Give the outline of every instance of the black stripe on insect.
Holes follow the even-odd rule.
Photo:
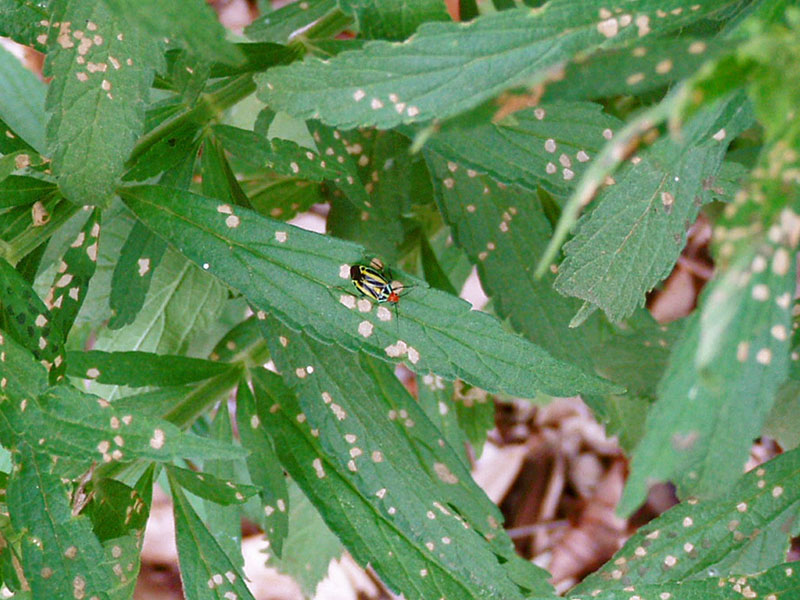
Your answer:
[[[385,268],[379,259],[375,258],[371,262],[370,266],[357,264],[350,266],[350,277],[356,290],[363,296],[370,298],[379,303],[389,302],[395,305],[395,311],[401,295],[408,289],[404,286],[394,287],[391,278],[391,271]]]

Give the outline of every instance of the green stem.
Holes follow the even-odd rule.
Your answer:
[[[179,129],[188,122],[203,124],[217,118],[228,108],[254,92],[256,88],[252,73],[248,73],[231,78],[229,82],[219,89],[211,93],[203,94],[194,107],[186,109],[158,125],[142,137],[135,146],[126,164],[128,168],[134,165],[139,158],[153,146]]]
[[[338,9],[334,9],[321,18],[308,29],[300,34],[294,39],[303,40],[325,39],[336,35],[348,27],[353,23],[353,19],[348,15]]]

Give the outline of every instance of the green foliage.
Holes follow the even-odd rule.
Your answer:
[[[18,598],[131,599],[154,481],[164,470],[174,507],[182,582],[186,598],[252,598],[241,573],[241,520],[244,515],[266,532],[274,564],[296,576],[309,596],[332,559],[346,550],[407,599],[556,598],[546,573],[519,557],[502,527],[502,516],[470,478],[469,445],[479,455],[494,418],[495,393],[525,398],[580,394],[630,455],[630,475],[619,511],[635,512],[653,481],[673,481],[683,502],[637,532],[609,562],[568,594],[575,598],[789,598],[800,592],[786,554],[799,505],[797,406],[800,342],[793,302],[800,223],[800,11],[785,0],[644,0],[614,8],[599,0],[459,2],[464,23],[453,22],[441,0],[307,0],[263,13],[234,44],[203,0],[0,0],[0,34],[45,53],[44,83],[4,49],[0,56],[0,443],[11,463],[0,474],[0,581]],[[644,308],[648,295],[672,273],[698,215],[711,223],[714,272],[693,313],[677,323],[657,324]],[[374,261],[394,293],[382,304],[358,293],[349,268]],[[753,438],[775,436],[787,453],[741,477]],[[491,304],[477,311],[456,295],[474,266]],[[286,222],[309,210],[326,216],[326,236]],[[399,363],[412,380],[407,389],[394,372]]]

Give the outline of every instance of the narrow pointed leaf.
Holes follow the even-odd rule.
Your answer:
[[[17,468],[9,481],[7,495],[8,509],[12,522],[19,532],[23,532],[21,562],[24,567],[26,577],[35,598],[56,598],[93,597],[108,600],[107,592],[113,585],[111,573],[100,567],[105,551],[92,531],[90,520],[83,516],[72,517],[66,488],[59,477],[50,472],[51,458],[45,454],[35,453],[28,444],[23,443],[18,446],[16,457]]]
[[[292,328],[301,328],[320,340],[338,343],[350,349],[362,349],[385,360],[405,358],[411,370],[424,373],[432,371],[446,378],[460,377],[480,387],[530,397],[536,389],[559,395],[613,390],[614,386],[557,360],[538,347],[504,331],[497,320],[484,313],[469,310],[468,303],[406,277],[404,283],[417,285],[399,304],[399,323],[387,307],[376,307],[365,297],[358,302],[349,278],[349,265],[367,262],[357,246],[270,220],[251,212],[179,190],[155,186],[139,186],[119,190],[126,203],[142,221],[188,257],[245,295],[258,310],[271,312]]]
[[[240,457],[243,450],[189,433],[183,433],[174,425],[163,420],[120,410],[102,399],[82,392],[70,386],[61,385],[51,388],[39,397],[17,402],[0,403],[0,436],[5,447],[13,448],[27,442],[42,452],[76,460],[88,465],[93,461],[104,463],[113,461],[128,462],[141,458],[167,462],[179,457]]]
[[[54,183],[31,176],[10,175],[0,183],[0,209],[10,208],[8,207],[32,204],[38,200],[44,199],[51,195],[56,191],[57,187]]]
[[[296,416],[304,411],[292,394],[277,377],[266,372],[257,372],[256,396],[261,417],[275,437],[277,450],[286,469],[315,505],[333,531],[337,533],[357,561],[370,564],[387,583],[410,600],[445,597],[464,598],[523,598],[522,593],[504,573],[486,541],[473,529],[462,526],[461,517],[448,507],[446,497],[427,488],[427,484],[406,487],[389,473],[402,477],[400,459],[387,446],[381,452],[380,463],[374,460],[376,450],[368,445],[371,438],[353,434],[357,439],[351,446],[343,436],[320,435],[319,440],[314,436],[308,423],[300,423]],[[398,432],[408,426],[383,416],[382,421]],[[321,403],[318,396],[313,402],[327,410],[347,395],[337,395],[329,405]],[[404,472],[436,483],[417,468]],[[341,427],[356,416],[348,413],[342,422],[328,414],[328,421],[339,421]],[[342,463],[358,461],[355,472]],[[479,560],[463,561],[465,551]],[[363,450],[363,454],[351,458],[351,449]],[[405,459],[417,462],[413,453]],[[299,344],[296,336],[290,343]]]
[[[110,329],[118,329],[133,322],[144,303],[155,270],[160,263],[167,246],[165,242],[137,221],[134,225],[120,252],[119,259],[115,265],[111,283],[111,293],[109,302],[113,315],[108,325]]]
[[[80,205],[90,204],[108,207],[118,178],[122,175],[124,162],[143,129],[144,109],[155,66],[162,60],[155,41],[140,32],[117,13],[112,13],[103,2],[84,2],[80,0],[68,0],[58,4],[51,18],[61,25],[50,28],[45,74],[53,78],[48,88],[46,108],[49,115],[47,125],[47,144],[53,158],[53,170],[58,177],[59,186],[69,200]]]
[[[754,252],[745,252],[733,267],[711,284],[703,295],[701,312],[689,321],[680,342],[676,345],[658,391],[659,399],[648,416],[647,432],[635,452],[620,511],[633,511],[645,495],[648,482],[669,479],[676,482],[680,492],[705,497],[717,495],[731,485],[747,458],[752,439],[758,437],[779,386],[788,375],[789,349],[788,332],[791,328],[790,298],[794,288],[795,270],[793,256],[796,250],[780,245],[766,244]],[[772,267],[757,272],[752,265],[767,264],[766,256],[771,256]]]
[[[257,411],[255,399],[246,382],[241,382],[237,391],[237,416],[238,430],[242,445],[249,453],[246,459],[249,473],[253,484],[258,487],[263,512],[262,523],[271,548],[278,556],[282,556],[284,541],[289,531],[289,513],[290,509],[286,478],[271,439],[261,422]]]
[[[188,598],[199,600],[228,600],[233,596],[243,600],[254,600],[239,571],[232,563],[218,543],[195,512],[178,484],[171,482],[177,546],[184,592]]]
[[[259,97],[273,109],[286,111],[299,118],[318,118],[327,124],[347,128],[372,125],[386,129],[404,123],[449,117],[470,109],[510,88],[542,82],[551,70],[581,51],[615,47],[647,35],[666,33],[687,25],[730,4],[713,0],[690,2],[683,0],[643,0],[629,13],[605,16],[606,4],[597,0],[553,0],[539,9],[516,9],[479,17],[469,23],[429,23],[422,26],[411,40],[403,44],[381,41],[369,43],[362,50],[342,53],[328,61],[310,59],[285,67],[278,67],[259,77]],[[665,18],[656,18],[656,11],[663,12]]]
[[[487,173],[495,179],[506,184],[516,184],[534,191],[540,186],[556,194],[565,195],[572,189],[592,159],[596,156],[621,124],[619,120],[603,112],[599,105],[586,102],[553,102],[513,113],[498,123],[486,122],[473,123],[468,119],[455,119],[427,142],[426,147],[447,160],[480,173]]]
[[[63,361],[63,338],[59,329],[53,327],[53,317],[51,313],[26,280],[2,258],[0,258],[0,297],[10,333],[39,359],[47,361],[51,365],[57,360]]]
[[[596,589],[609,590],[620,584],[627,585],[661,584],[697,578],[713,572],[723,576],[730,574],[722,565],[764,540],[758,536],[772,524],[783,528],[786,539],[800,502],[800,451],[795,450],[777,457],[744,475],[728,493],[712,501],[689,500],[678,505],[640,529],[606,565],[588,577],[572,591],[576,594],[584,594]]]
[[[499,316],[510,319],[515,329],[556,357],[591,368],[590,337],[585,330],[571,329],[567,326],[580,304],[573,299],[564,298],[553,289],[554,274],[539,279],[534,277],[533,266],[546,247],[553,229],[535,193],[515,186],[499,185],[490,178],[431,154],[429,158],[435,180],[440,209],[446,221],[453,229],[455,239],[478,268],[482,286],[494,301]]]
[[[308,0],[291,2],[275,10],[267,12],[247,26],[244,31],[247,36],[255,41],[285,43],[293,37],[292,33],[304,30],[314,22],[336,9],[336,0]]]
[[[94,209],[86,222],[62,257],[51,287],[45,301],[52,315],[52,327],[59,331],[61,338],[66,340],[86,296],[90,281],[96,270],[101,227],[100,223],[101,213],[99,209]]]
[[[75,377],[90,378],[100,383],[133,387],[152,386],[175,386],[204,380],[221,374],[232,369],[228,364],[177,355],[162,355],[146,352],[108,352],[94,350],[85,352],[75,351],[68,352],[68,374]]]
[[[681,143],[666,137],[642,152],[615,177],[616,183],[603,191],[598,198],[595,210],[582,218],[574,238],[564,247],[566,258],[560,266],[555,288],[563,294],[578,297],[601,308],[612,321],[621,321],[644,303],[645,295],[671,271],[685,243],[687,229],[694,221],[701,205],[711,196],[729,142],[752,123],[752,113],[744,95],[737,95],[696,116],[684,129]]]
[[[339,5],[344,12],[355,14],[356,22],[361,36],[372,39],[404,40],[414,33],[419,25],[426,22],[451,20],[446,8],[445,3],[439,0],[339,0]]]
[[[240,504],[245,502],[247,498],[257,493],[256,487],[224,480],[207,472],[203,473],[168,465],[167,470],[171,479],[186,490],[197,496],[221,505]]]

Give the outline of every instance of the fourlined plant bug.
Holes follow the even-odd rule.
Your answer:
[[[388,302],[394,304],[396,313],[400,295],[393,285],[391,278],[391,272],[385,268],[380,260],[374,257],[369,266],[356,264],[350,267],[350,277],[354,286],[360,294],[379,303]],[[404,290],[405,286],[400,286],[400,293]]]

